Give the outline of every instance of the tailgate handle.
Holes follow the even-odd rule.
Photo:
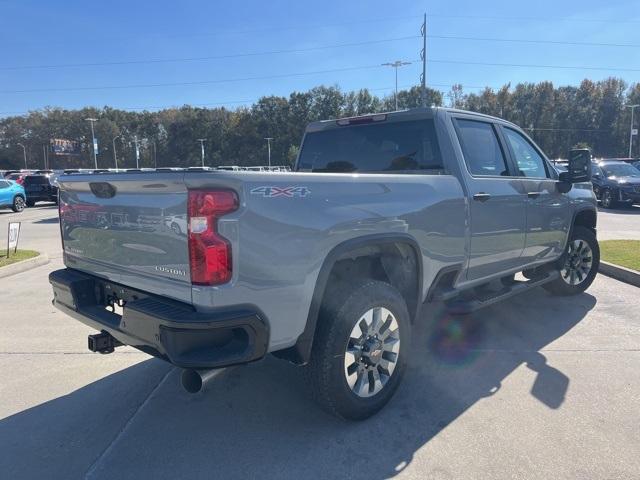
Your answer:
[[[116,192],[116,188],[111,184],[107,182],[90,182],[89,185],[92,192],[96,197],[101,198],[111,198],[115,196]]]

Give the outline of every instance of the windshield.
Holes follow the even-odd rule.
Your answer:
[[[421,120],[384,123],[369,125],[348,126],[308,133],[305,137],[298,165],[298,170],[317,172],[367,172],[406,173],[413,172],[427,174],[442,173],[443,166],[432,120]]]
[[[602,168],[606,177],[640,177],[640,171],[628,164],[610,164],[608,165],[603,165]]]

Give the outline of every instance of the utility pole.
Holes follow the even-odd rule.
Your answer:
[[[22,147],[24,156],[25,169],[27,169],[27,162],[26,149],[23,143],[17,143],[18,145]]]
[[[92,137],[93,145],[93,150],[94,164],[96,170],[98,168],[97,161],[97,142],[95,137],[94,128],[94,122],[98,121],[97,120],[96,118],[86,118],[85,120],[90,122],[91,126]]]
[[[410,65],[412,62],[406,62],[399,60],[391,63],[384,63],[380,65],[385,66],[389,66],[395,68],[395,96],[394,94],[395,102],[395,110],[398,110],[398,68],[403,66]]]
[[[205,157],[205,151],[204,142],[207,140],[203,138],[197,139],[198,142],[200,142],[201,148],[201,159],[202,167],[206,166],[205,165],[204,161]]]
[[[271,166],[271,149],[270,144],[272,139],[273,141],[273,137],[266,137],[264,138],[267,142],[268,148],[268,163],[269,169]]]
[[[632,150],[634,131],[633,127],[634,117],[634,112],[635,108],[640,107],[640,104],[635,104],[633,105],[628,105],[624,107],[626,108],[630,108],[631,110],[630,132],[629,143],[629,152],[628,157],[632,159]],[[637,134],[637,129],[636,131],[636,136]]]
[[[427,40],[426,24],[427,16],[425,12],[423,19],[423,23],[421,29],[421,34],[423,38],[423,47],[421,53],[422,66],[421,83],[421,101],[422,107],[427,107],[426,100],[426,57],[427,53],[426,46],[426,38]]]
[[[48,169],[47,168],[47,162],[46,147],[47,146],[43,145],[43,156],[44,170]]]
[[[135,150],[136,156],[136,169],[139,169],[139,156],[140,158],[139,147],[138,142],[137,135],[134,135]]]
[[[117,155],[116,146],[116,142],[115,144],[116,139],[121,138],[121,135],[118,135],[112,139],[113,149],[113,154],[114,158],[115,168],[118,169]]]

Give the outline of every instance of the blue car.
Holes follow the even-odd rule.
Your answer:
[[[0,179],[0,208],[10,208],[15,212],[21,212],[24,210],[26,203],[26,196],[24,188],[16,182],[10,180]]]

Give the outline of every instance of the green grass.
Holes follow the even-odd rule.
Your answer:
[[[6,253],[6,245],[0,252],[0,267],[6,266],[17,262],[38,256],[39,252],[31,250],[18,250],[14,254],[12,250],[10,253],[9,258],[7,258]]]
[[[600,242],[601,259],[607,262],[619,265],[633,270],[640,271],[640,240],[606,240]]]

